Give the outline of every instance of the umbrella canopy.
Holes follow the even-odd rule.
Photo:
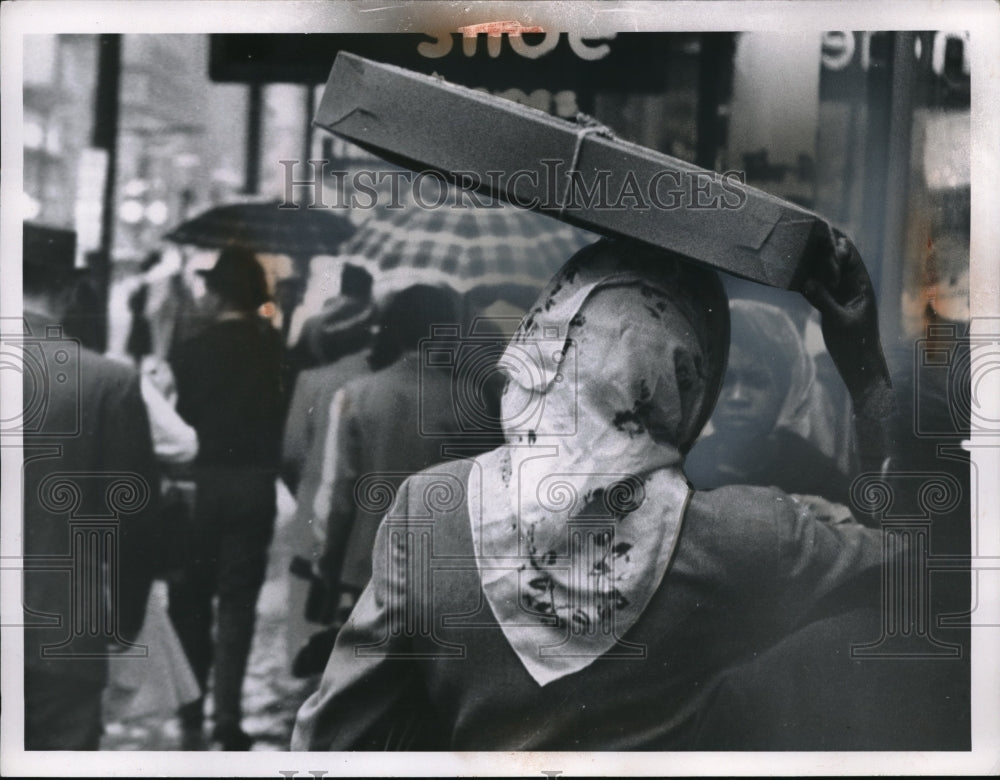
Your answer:
[[[232,245],[242,245],[258,253],[282,254],[301,259],[307,259],[316,255],[335,254],[343,241],[354,233],[355,227],[346,217],[332,213],[329,209],[281,208],[280,201],[226,204],[212,208],[174,228],[165,238],[176,243],[191,244],[205,248],[221,248]]]
[[[578,250],[598,237],[592,234],[531,211],[507,205],[497,207],[424,209],[411,206],[399,211],[387,211],[363,224],[352,238],[342,246],[340,254],[344,259],[368,268],[382,287],[396,288],[416,283],[444,283],[461,292],[484,286],[515,285],[538,288],[544,285],[558,268]]]

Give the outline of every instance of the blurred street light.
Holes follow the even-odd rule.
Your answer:
[[[147,205],[144,213],[146,220],[155,226],[159,227],[165,224],[169,217],[169,209],[166,203],[162,200],[155,200]]]

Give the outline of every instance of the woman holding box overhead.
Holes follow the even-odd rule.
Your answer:
[[[725,369],[729,326],[726,296],[715,273],[637,244],[604,240],[582,250],[555,276],[510,343],[503,364],[512,366],[502,408],[506,445],[474,459],[441,464],[404,482],[376,537],[372,576],[332,654],[319,689],[300,709],[291,747],[302,750],[413,749],[474,750],[665,750],[691,747],[714,676],[809,621],[811,610],[838,589],[878,570],[882,560],[882,534],[853,523],[826,525],[809,507],[777,489],[742,486],[693,492],[683,472],[684,458],[712,411]],[[880,418],[892,405],[868,275],[849,241],[818,232],[813,247],[815,276],[805,287],[823,315],[827,344],[856,400],[858,414]]]

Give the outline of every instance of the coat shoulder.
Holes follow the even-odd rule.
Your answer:
[[[772,549],[781,535],[781,529],[796,522],[797,512],[795,499],[778,488],[746,485],[732,485],[708,491],[694,491],[685,518],[685,533],[694,535],[711,545],[722,545],[729,549],[746,551],[765,546]]]
[[[107,390],[118,390],[123,393],[134,387],[138,391],[140,378],[137,369],[124,363],[103,356],[84,347],[80,352],[80,381],[84,389]]]
[[[407,477],[399,488],[393,512],[411,519],[434,519],[456,516],[466,517],[467,511],[468,476],[472,466],[472,460],[462,459],[442,462]]]

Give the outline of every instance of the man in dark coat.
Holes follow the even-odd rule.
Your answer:
[[[130,368],[97,355],[65,335],[63,315],[74,290],[74,232],[24,224],[24,335],[4,337],[6,344],[23,355],[24,414],[15,427],[23,433],[24,473],[24,591],[25,749],[30,750],[97,750],[102,732],[101,697],[107,679],[109,654],[144,654],[130,643],[141,627],[155,563],[158,480],[147,413],[140,392],[139,375]]]
[[[236,247],[223,250],[215,266],[204,275],[216,309],[215,321],[193,339],[180,346],[173,362],[178,394],[177,412],[197,430],[200,446],[196,467],[196,537],[191,539],[190,555],[181,579],[171,585],[169,612],[203,691],[214,656],[215,739],[227,750],[248,750],[253,740],[241,729],[241,690],[254,631],[257,598],[264,580],[275,517],[275,483],[279,468],[282,404],[280,335],[255,310],[269,298],[264,272],[252,251]],[[200,747],[203,718],[202,698],[181,709],[185,747]],[[212,599],[218,595],[217,641],[212,645]]]

